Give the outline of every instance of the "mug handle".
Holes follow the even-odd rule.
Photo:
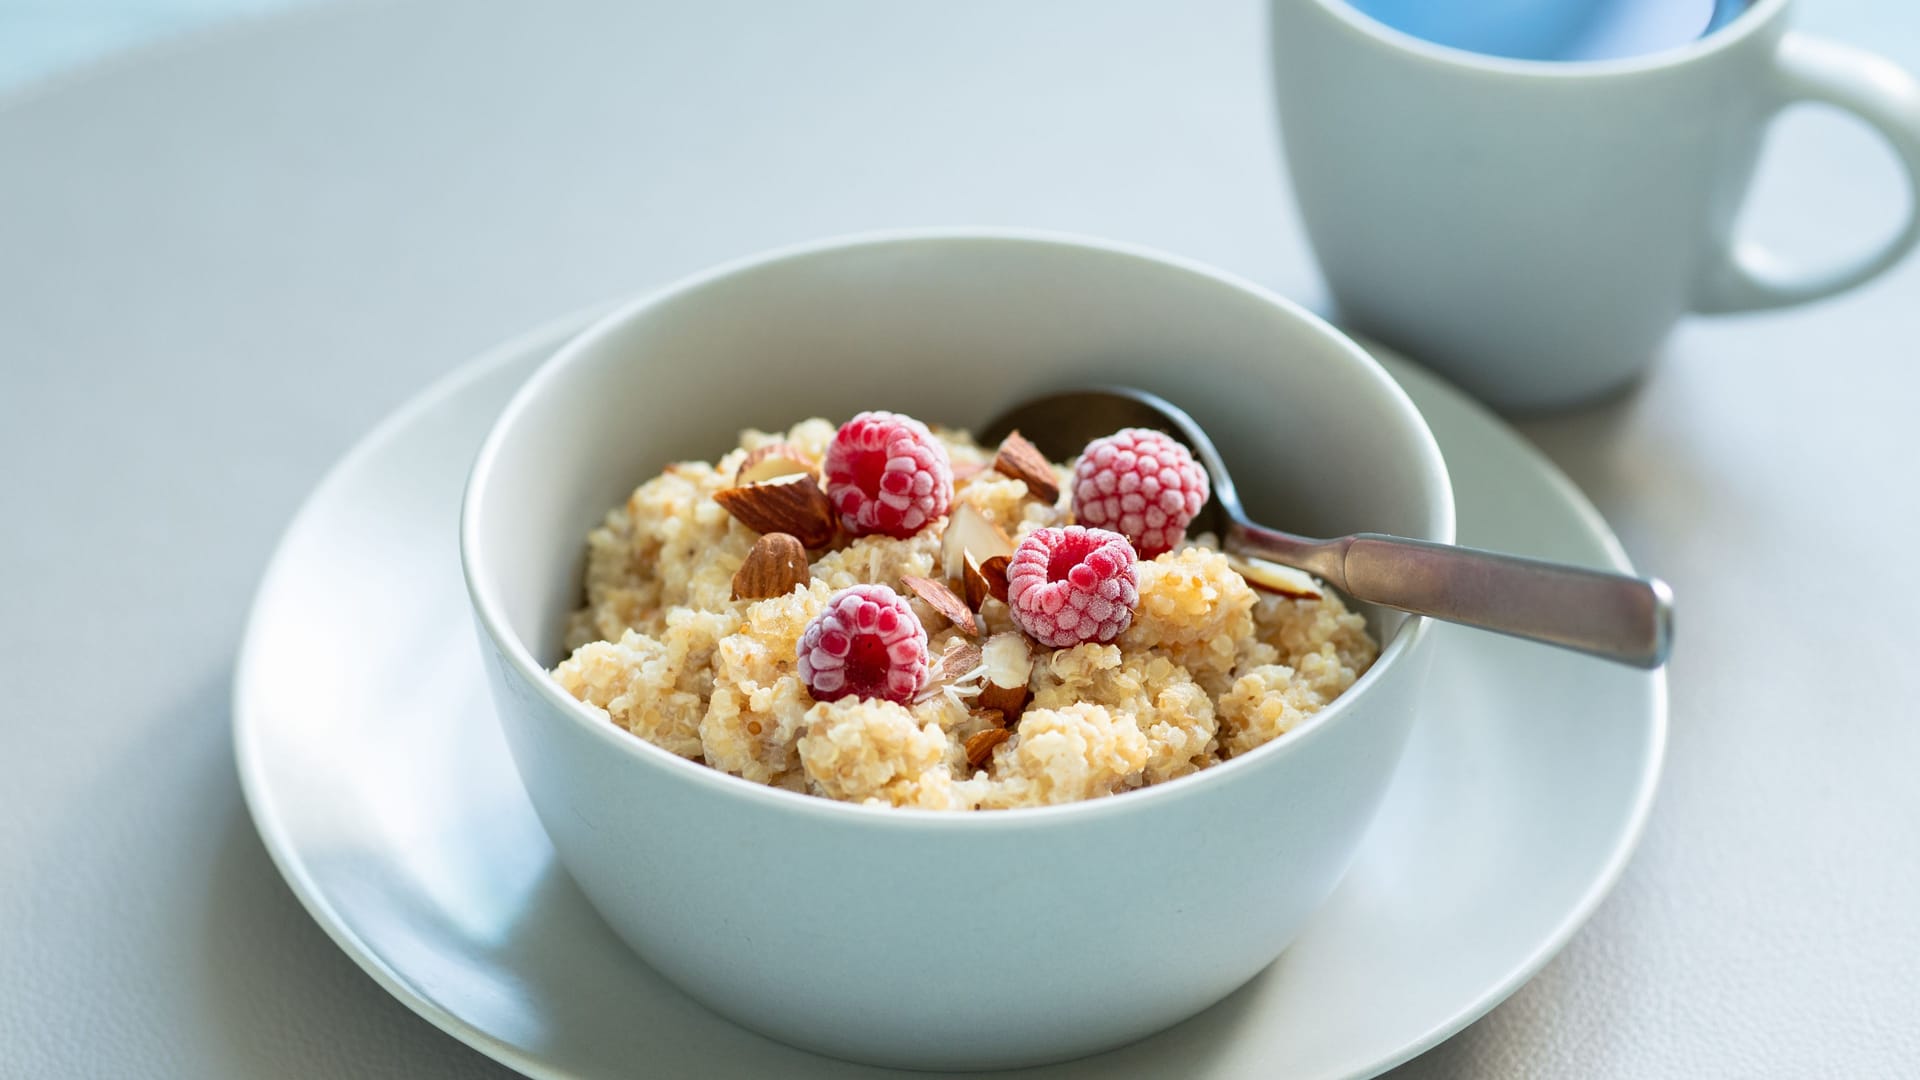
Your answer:
[[[1920,82],[1900,67],[1871,52],[1790,31],[1781,38],[1775,57],[1775,73],[1781,92],[1780,107],[1804,100],[1828,104],[1853,114],[1878,132],[1895,152],[1906,172],[1910,196],[1907,220],[1899,232],[1876,250],[1832,269],[1793,273],[1784,261],[1751,243],[1737,242],[1707,282],[1695,310],[1705,313],[1723,313],[1777,307],[1822,298],[1859,285],[1891,267],[1920,241]]]

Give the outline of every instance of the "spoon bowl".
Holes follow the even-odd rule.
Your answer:
[[[1161,431],[1187,446],[1209,475],[1209,499],[1190,524],[1189,530],[1223,536],[1233,517],[1245,517],[1230,476],[1218,452],[1201,427],[1187,413],[1157,395],[1131,387],[1111,386],[1066,390],[1031,399],[1000,414],[980,432],[983,444],[994,445],[1017,429],[1052,461],[1073,461],[1090,441],[1125,428],[1147,428]]]
[[[1672,595],[1664,582],[1462,547],[1370,533],[1319,541],[1256,524],[1247,515],[1223,459],[1201,426],[1183,410],[1155,394],[1125,386],[1096,386],[1054,392],[1013,406],[983,428],[982,435],[991,444],[1017,429],[1052,460],[1075,459],[1091,440],[1131,426],[1159,430],[1187,446],[1209,475],[1210,497],[1189,528],[1215,534],[1229,553],[1268,560],[1306,571],[1356,599],[1570,649],[1644,668],[1658,668],[1667,661],[1672,641]]]

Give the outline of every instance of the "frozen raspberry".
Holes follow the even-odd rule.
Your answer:
[[[1161,432],[1132,427],[1090,442],[1075,465],[1072,481],[1072,506],[1076,521],[1083,525],[1114,530],[1128,537],[1142,559],[1151,559],[1181,544],[1188,525],[1208,500],[1208,476],[1186,447]]]
[[[827,494],[845,529],[855,535],[883,534],[905,539],[947,512],[954,484],[947,450],[919,420],[882,410],[858,414],[839,428],[827,448],[823,465]]]
[[[905,599],[883,585],[856,585],[837,592],[805,628],[797,648],[798,675],[809,687],[815,700],[828,701],[851,695],[866,698],[882,698],[903,703],[915,696],[928,674],[928,634]]]
[[[1008,601],[1015,621],[1032,638],[1048,647],[1063,648],[1087,642],[1109,643],[1130,625],[1138,598],[1135,551],[1126,538],[1115,531],[1077,526],[1037,529],[1020,543],[1008,567]]]

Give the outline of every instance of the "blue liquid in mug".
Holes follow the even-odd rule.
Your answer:
[[[1589,61],[1636,56],[1681,47],[1722,27],[1748,6],[1753,0],[1347,0],[1356,10],[1400,31],[1441,45],[1496,56],[1537,61]]]

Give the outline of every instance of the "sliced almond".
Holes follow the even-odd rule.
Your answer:
[[[744,485],[762,482],[789,475],[814,473],[816,465],[802,450],[784,442],[772,442],[764,445],[750,452],[742,461],[736,473],[735,485]]]
[[[716,501],[732,516],[748,527],[763,534],[781,532],[794,536],[807,548],[825,547],[835,534],[835,521],[830,500],[810,473],[797,473],[722,490],[715,494]]]
[[[981,730],[967,739],[964,745],[965,753],[970,767],[980,768],[988,761],[996,747],[1010,739],[1013,733],[1005,727],[993,727]]]
[[[965,634],[972,635],[977,633],[978,629],[972,609],[944,583],[932,579],[904,574],[901,579],[903,585],[915,595]]]
[[[980,646],[974,642],[957,639],[950,642],[942,654],[932,665],[931,678],[951,682],[965,677],[980,667],[983,653]]]
[[[964,581],[965,556],[970,551],[980,564],[997,555],[1012,556],[1015,547],[1005,532],[972,503],[961,501],[952,510],[942,540],[942,565],[945,576],[952,581]]]
[[[793,535],[782,532],[770,532],[760,536],[732,580],[732,599],[763,599],[784,596],[812,579],[804,545]]]
[[[1037,447],[1015,430],[1003,440],[992,463],[994,469],[999,473],[1024,482],[1031,496],[1049,505],[1057,501],[1059,494],[1057,476],[1052,465]]]
[[[954,462],[951,466],[951,471],[954,483],[956,487],[969,481],[978,476],[987,470],[987,466],[977,462]]]
[[[1317,600],[1324,596],[1322,588],[1314,578],[1302,571],[1265,560],[1229,554],[1228,563],[1253,589],[1298,600]]]
[[[965,554],[962,578],[963,589],[967,604],[977,611],[989,596],[1006,603],[1008,595],[1007,573],[1011,558],[1005,555],[995,555],[983,562],[976,559],[972,552]]]
[[[984,581],[989,595],[1003,603],[1008,602],[1008,570],[1010,563],[1010,555],[994,555],[982,561],[977,568]]]
[[[970,608],[979,609],[987,598],[987,583],[975,557],[970,553],[963,553],[963,566],[960,580],[965,599],[964,603]]]
[[[979,644],[961,639],[951,641],[944,652],[930,664],[928,679],[915,698],[915,702],[928,700],[947,691],[947,687],[975,673],[981,666],[981,650]]]
[[[1015,630],[992,635],[982,647],[982,662],[985,668],[980,691],[975,700],[976,708],[1000,711],[1008,722],[1016,719],[1024,708],[1030,695],[1029,685],[1034,665],[1031,642],[1023,635]]]

